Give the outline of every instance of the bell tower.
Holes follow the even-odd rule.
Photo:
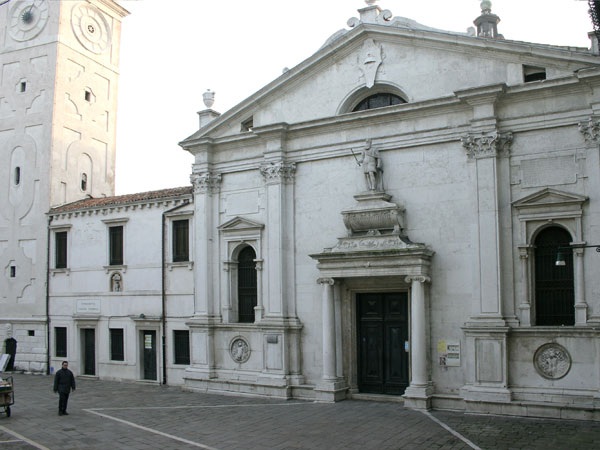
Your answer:
[[[49,250],[53,237],[48,225],[46,213],[51,207],[85,198],[114,195],[117,92],[121,20],[129,13],[113,0],[66,1],[62,0],[0,0],[0,198],[0,348],[4,347],[4,340],[13,336],[17,341],[16,368],[30,371],[46,371],[46,356],[48,339],[46,293],[47,266],[53,268],[53,260]]]

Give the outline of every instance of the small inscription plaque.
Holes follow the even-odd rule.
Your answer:
[[[100,299],[78,299],[76,305],[76,312],[79,314],[100,314]]]

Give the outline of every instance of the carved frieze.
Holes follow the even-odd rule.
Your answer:
[[[469,159],[475,159],[495,157],[508,157],[510,153],[510,148],[513,138],[513,134],[509,132],[503,133],[493,132],[488,134],[468,134],[461,139],[463,147],[465,148]]]
[[[218,193],[220,190],[221,181],[222,177],[221,174],[209,172],[205,172],[203,173],[192,173],[190,179],[194,187],[194,193],[207,193],[211,194]]]
[[[295,178],[296,164],[285,161],[278,161],[280,162],[268,163],[260,166],[260,171],[267,184],[292,184]]]
[[[240,364],[244,363],[249,360],[250,354],[250,348],[248,343],[246,339],[240,336],[238,336],[231,341],[230,348],[230,356],[235,362]]]
[[[555,380],[560,379],[567,375],[571,367],[571,358],[569,353],[565,348],[558,344],[554,343],[547,343],[538,348],[534,356],[534,364],[535,368],[540,375],[545,378]]]
[[[600,120],[590,118],[589,120],[581,122],[578,125],[579,130],[584,136],[584,138],[587,143],[600,144]]]

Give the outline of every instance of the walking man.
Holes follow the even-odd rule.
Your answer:
[[[62,368],[56,372],[54,380],[54,392],[59,394],[59,415],[68,415],[67,411],[67,405],[71,388],[74,392],[76,388],[74,375],[68,368],[68,361],[62,361]]]

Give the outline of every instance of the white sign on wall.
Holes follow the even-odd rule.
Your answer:
[[[439,365],[447,367],[459,367],[461,364],[460,346],[460,342],[454,341],[438,341],[438,351]]]
[[[81,314],[100,314],[100,299],[78,299],[76,305],[76,313]]]

